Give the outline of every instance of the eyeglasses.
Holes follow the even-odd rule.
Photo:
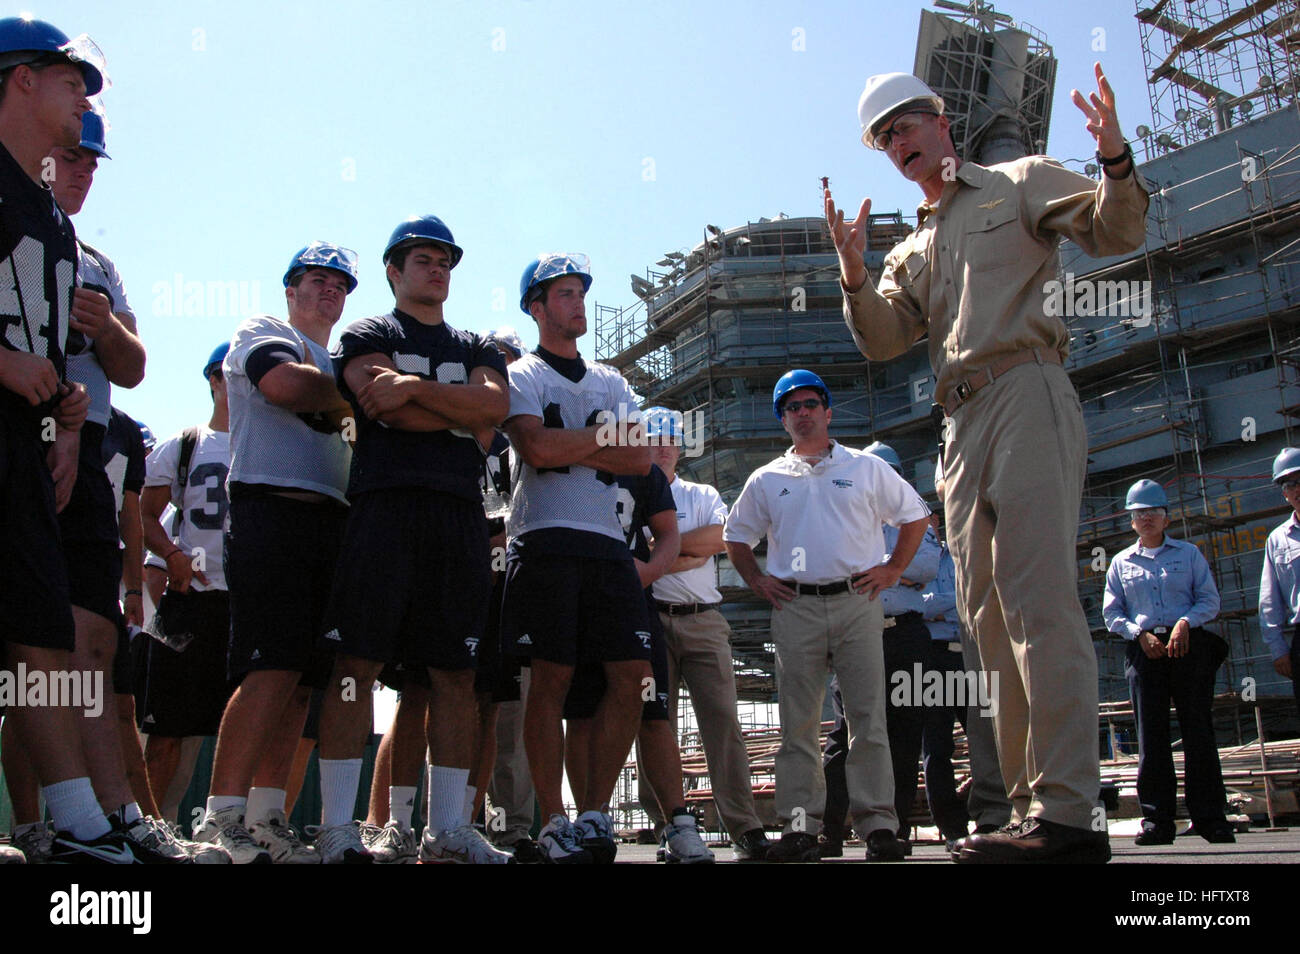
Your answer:
[[[917,111],[904,114],[897,119],[886,129],[875,135],[872,140],[874,147],[882,151],[888,149],[894,135],[909,135],[922,125],[922,121],[918,119],[909,119],[910,116],[937,116],[937,113],[926,111]]]
[[[812,398],[799,401],[789,401],[783,406],[782,413],[796,413],[802,409],[807,409],[812,410],[823,406],[823,402],[819,399]]]
[[[223,380],[224,376],[223,370],[220,365],[216,365],[208,372],[208,376],[210,379]]]
[[[1132,511],[1132,515],[1133,519],[1156,518],[1164,517],[1167,511],[1163,508],[1143,508]]]

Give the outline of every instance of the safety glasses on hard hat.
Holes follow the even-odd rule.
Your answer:
[[[875,149],[882,151],[888,149],[894,135],[909,135],[922,125],[922,119],[907,119],[913,116],[937,116],[938,114],[932,111],[915,110],[901,115],[886,129],[876,134],[872,139],[872,144]]]
[[[358,256],[356,251],[318,240],[312,242],[298,257],[297,264],[303,267],[324,267],[340,269],[355,275],[358,269]]]
[[[99,72],[102,81],[101,93],[111,87],[112,83],[107,71],[106,59],[102,51],[89,35],[84,33],[73,38],[59,48],[59,52],[65,56],[73,63],[86,63]]]
[[[552,253],[540,257],[539,262],[534,271],[533,284],[539,284],[553,278],[569,274],[581,274],[590,275],[591,271],[589,258],[585,255],[578,253]]]

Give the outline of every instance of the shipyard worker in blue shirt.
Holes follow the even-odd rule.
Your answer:
[[[1175,834],[1176,780],[1170,739],[1169,710],[1171,698],[1177,710],[1185,757],[1185,799],[1195,832],[1214,844],[1236,841],[1225,817],[1225,794],[1210,708],[1216,671],[1228,652],[1224,641],[1202,627],[1219,613],[1220,599],[1205,559],[1195,545],[1166,536],[1168,500],[1162,487],[1152,480],[1139,480],[1129,490],[1125,504],[1140,540],[1113,557],[1107,575],[1103,613],[1107,629],[1128,639],[1126,672],[1138,727],[1139,742],[1138,795],[1143,815],[1142,830],[1134,841],[1141,846],[1173,843]]]
[[[1267,539],[1259,593],[1259,617],[1263,638],[1270,651],[1275,671],[1280,675],[1292,680],[1298,706],[1300,706],[1300,687],[1295,681],[1300,645],[1294,638],[1294,627],[1300,617],[1300,527],[1296,520],[1300,512],[1300,448],[1284,448],[1275,459],[1273,466],[1273,479],[1280,487],[1286,501],[1294,511],[1284,523],[1272,531]]]

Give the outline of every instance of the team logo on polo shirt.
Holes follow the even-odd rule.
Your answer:
[[[854,485],[852,479],[836,478],[831,481],[834,486],[842,488],[850,488]]]

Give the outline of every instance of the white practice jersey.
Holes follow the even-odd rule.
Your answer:
[[[618,488],[615,475],[578,465],[539,470],[527,464],[519,454],[513,454],[512,481],[513,492],[507,532],[511,540],[530,531],[546,528],[564,528],[599,534],[624,543],[623,531],[618,514]],[[540,356],[530,353],[509,366],[510,417],[529,415],[541,418],[547,426],[577,429],[597,424],[595,416],[604,410],[629,423],[639,420],[640,415],[632,389],[617,371],[600,363],[586,362],[584,378],[575,383],[557,372]]]
[[[70,329],[68,337],[68,380],[85,384],[90,401],[86,420],[104,426],[108,425],[111,407],[111,386],[94,349],[94,342],[74,329]],[[127,299],[120,275],[110,259],[100,251],[79,241],[78,246],[78,285],[103,293],[110,297],[113,314],[125,314],[134,317]]]
[[[281,346],[294,354],[296,362],[304,362],[304,354],[309,352],[313,363],[331,377],[333,365],[328,350],[300,334],[286,322],[264,315],[247,319],[237,328],[223,365],[227,386],[232,455],[230,481],[248,484],[262,484],[319,492],[345,503],[352,451],[339,432],[327,433],[313,429],[299,415],[270,403],[251,382],[244,367],[249,355],[263,346]]]
[[[685,481],[678,474],[670,486],[676,506],[679,532],[683,534],[710,525],[724,526],[729,512],[717,490],[709,485]],[[721,595],[718,589],[715,559],[711,557],[704,565],[693,569],[664,575],[652,585],[655,599],[672,603],[712,603],[721,601]]]
[[[178,523],[164,512],[162,524],[178,546],[193,558],[201,555],[202,563],[198,564],[210,581],[206,587],[196,579],[191,584],[196,591],[227,589],[223,564],[223,538],[228,508],[226,484],[231,458],[229,434],[202,426],[190,463],[188,480],[178,507],[182,518]],[[157,445],[147,459],[145,487],[169,486],[174,503],[181,491],[177,478],[182,436],[177,434]]]

